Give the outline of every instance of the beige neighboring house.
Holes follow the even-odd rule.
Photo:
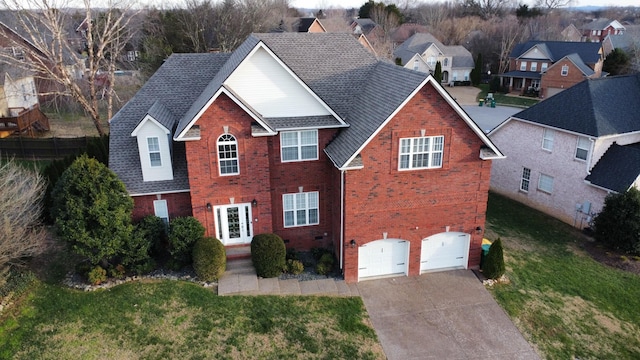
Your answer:
[[[610,193],[619,193],[640,185],[640,74],[586,80],[509,118],[489,133],[489,138],[506,154],[506,159],[492,163],[491,190],[535,208],[579,228],[587,227],[593,216],[602,210],[605,197]]]
[[[474,67],[474,62],[472,54],[465,48],[459,45],[449,46],[443,44],[432,35],[427,33],[416,33],[395,49],[393,55],[394,59],[406,68],[426,73],[431,73],[435,72],[437,62],[440,62],[442,69],[442,83],[451,85],[458,81],[470,81],[470,74]]]
[[[582,34],[580,30],[573,24],[569,24],[566,28],[562,30],[561,35],[563,41],[577,42],[582,41]]]

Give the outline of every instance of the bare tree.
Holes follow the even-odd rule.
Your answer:
[[[0,187],[4,196],[0,204],[0,285],[5,281],[8,269],[13,265],[20,265],[26,258],[40,254],[44,250],[45,236],[41,222],[42,200],[45,188],[45,180],[38,172],[28,170],[12,160],[0,166]]]
[[[449,7],[447,3],[443,3],[437,2],[438,3],[421,4],[412,10],[417,21],[420,23],[428,26],[432,29],[438,29],[443,22],[448,19],[451,15]]]
[[[535,6],[549,10],[564,7],[566,7],[570,5],[575,1],[572,0],[536,0],[535,5]]]
[[[14,12],[17,30],[32,46],[28,46],[11,36],[6,39],[14,46],[22,48],[28,61],[19,61],[4,52],[0,55],[0,61],[7,61],[33,72],[38,77],[53,84],[50,88],[40,91],[40,95],[69,97],[76,101],[93,121],[99,135],[106,135],[100,112],[101,100],[106,99],[107,119],[111,118],[114,92],[112,87],[117,60],[125,45],[132,35],[130,24],[131,20],[140,10],[132,10],[133,2],[125,0],[105,0],[99,10],[94,9],[90,0],[83,0],[84,20],[77,29],[84,35],[85,53],[79,53],[68,39],[69,32],[75,27],[67,10],[68,3],[64,0],[1,0],[0,4]]]
[[[518,22],[515,16],[508,16],[497,21],[496,28],[496,40],[499,41],[498,56],[499,61],[498,70],[499,73],[503,73],[509,69],[509,56],[514,46],[518,43],[523,40],[523,29]]]

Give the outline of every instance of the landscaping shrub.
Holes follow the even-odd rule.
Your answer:
[[[335,260],[333,254],[329,252],[325,252],[320,258],[316,266],[316,272],[321,275],[326,275],[330,273],[333,269],[334,264]]]
[[[287,262],[287,272],[294,275],[298,275],[304,271],[304,266],[302,262],[298,260],[292,259],[288,259]]]
[[[254,267],[258,276],[266,278],[275,277],[279,276],[285,268],[286,248],[283,240],[278,235],[270,233],[255,235],[251,243],[251,254]]]
[[[161,218],[153,215],[149,215],[141,219],[139,223],[136,226],[136,232],[138,232],[138,236],[143,237],[148,240],[151,246],[151,252],[156,255],[159,255],[166,251],[167,243],[167,226]]]
[[[292,248],[288,248],[286,251],[286,259],[289,260],[298,260],[300,259],[300,255],[299,254],[296,250]]]
[[[169,225],[169,234],[168,238],[169,246],[169,252],[171,256],[172,268],[180,268],[192,262],[192,257],[193,245],[204,236],[205,229],[196,218],[190,216],[188,217],[182,217],[173,219]]]
[[[121,263],[110,269],[109,272],[110,277],[118,279],[121,279],[125,277],[126,272],[125,268]]]
[[[491,246],[487,255],[484,260],[483,265],[483,272],[484,276],[490,279],[497,279],[501,277],[505,272],[505,267],[503,253],[503,246],[499,237]]]
[[[131,220],[133,201],[122,182],[114,172],[98,161],[90,158],[86,155],[82,155],[73,162],[64,172],[56,184],[52,194],[52,203],[51,214],[54,219],[57,232],[60,237],[69,244],[73,252],[88,259],[93,265],[108,264],[113,258],[121,255],[125,245],[132,235],[133,227]]]
[[[629,190],[623,193],[611,194],[606,197],[603,209],[594,219],[594,236],[597,241],[602,243],[610,248],[630,253],[640,253],[640,191],[633,186]]]
[[[199,279],[206,282],[217,280],[224,272],[226,268],[226,254],[224,246],[219,239],[209,237],[203,237],[196,242],[193,248],[193,267]]]
[[[96,266],[87,274],[88,280],[89,282],[94,285],[98,285],[107,280],[107,271],[103,268],[100,266]]]

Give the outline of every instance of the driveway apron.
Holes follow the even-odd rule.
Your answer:
[[[539,357],[495,300],[470,270],[455,270],[446,272],[430,273],[414,277],[398,277],[365,281],[358,283],[358,288],[378,337],[388,359],[521,359],[539,359]]]

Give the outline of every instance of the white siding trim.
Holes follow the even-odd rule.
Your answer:
[[[136,131],[136,137],[138,146],[140,163],[144,182],[151,181],[173,180],[172,158],[170,144],[170,137],[163,126],[157,126],[157,122],[153,121],[145,121],[143,125]],[[161,162],[161,166],[151,167],[147,138],[151,137],[157,137],[160,152]]]

